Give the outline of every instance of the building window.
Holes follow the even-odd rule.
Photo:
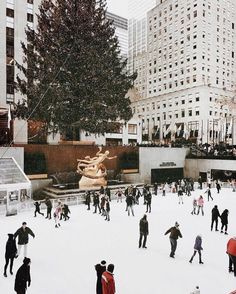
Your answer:
[[[198,110],[196,110],[196,114],[195,112],[196,116],[198,116],[200,115],[200,111]]]
[[[192,110],[189,110],[188,113],[191,118],[192,115]]]
[[[14,10],[13,9],[7,8],[6,11],[6,16],[14,18]]]
[[[27,0],[27,3],[32,4],[33,4],[34,0]]]
[[[181,110],[181,117],[185,117],[185,110]]]
[[[137,134],[137,125],[135,124],[128,124],[128,134]]]
[[[33,14],[27,13],[27,21],[29,22],[33,22]]]

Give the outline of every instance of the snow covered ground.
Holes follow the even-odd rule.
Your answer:
[[[205,216],[190,214],[192,207],[192,197],[184,197],[184,204],[179,206],[176,194],[169,194],[165,197],[153,195],[152,212],[148,217],[150,234],[147,241],[147,249],[138,249],[139,227],[139,221],[145,211],[145,205],[134,206],[135,216],[128,217],[125,211],[125,202],[117,204],[114,199],[111,204],[111,221],[107,222],[98,214],[87,211],[84,205],[71,207],[72,216],[70,220],[61,224],[61,228],[55,229],[53,221],[48,220],[41,216],[33,217],[33,211],[10,217],[0,217],[1,230],[0,237],[0,262],[3,274],[5,243],[7,239],[7,233],[14,233],[21,225],[22,221],[26,221],[29,227],[34,231],[36,238],[30,238],[28,256],[32,259],[31,270],[32,283],[26,294],[95,294],[96,280],[94,265],[104,259],[109,263],[115,263],[115,277],[117,294],[189,294],[198,284],[201,290],[201,294],[227,294],[236,288],[236,279],[233,275],[228,273],[228,257],[226,253],[226,246],[228,239],[236,234],[236,194],[229,189],[223,189],[218,196],[213,188],[214,201],[207,202],[205,193]],[[229,236],[210,230],[211,210],[217,204],[221,213],[225,208],[229,209]],[[165,231],[174,225],[175,221],[179,222],[183,238],[179,240],[175,259],[169,258],[170,248],[168,236],[164,236]],[[188,262],[193,252],[194,241],[197,234],[201,234],[203,239],[203,265],[199,265],[197,254],[192,264]],[[8,274],[7,278],[0,276],[0,294],[6,294],[14,293],[14,277]],[[14,261],[14,274],[22,263],[23,255]],[[192,196],[200,196],[201,190],[194,191]],[[144,203],[142,197],[140,202]]]

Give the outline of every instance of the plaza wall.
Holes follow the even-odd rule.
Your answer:
[[[196,179],[199,177],[199,173],[202,172],[206,173],[210,173],[212,169],[217,170],[225,170],[236,171],[236,160],[228,160],[208,159],[186,159],[185,162],[185,170],[184,172],[186,176]]]
[[[189,151],[189,149],[187,148],[172,148],[146,147],[140,147],[139,150],[139,167],[140,181],[144,182],[145,183],[150,183],[151,179],[151,171],[152,169],[173,168],[184,168],[185,164],[185,158]],[[173,164],[173,166],[170,165]]]
[[[45,155],[47,170],[48,175],[60,172],[77,171],[77,159],[84,159],[85,156],[89,156],[94,157],[98,150],[98,146],[84,145],[48,145],[26,144],[24,145],[17,145],[23,147],[24,147],[24,152],[29,154],[32,153],[42,153]],[[138,148],[130,146],[120,146],[112,147],[104,146],[102,152],[107,150],[110,152],[109,156],[117,156],[117,158],[110,160],[106,160],[105,164],[108,170],[117,170],[119,167],[119,157],[124,153],[134,152],[138,152]]]

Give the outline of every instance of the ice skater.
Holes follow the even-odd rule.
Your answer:
[[[209,186],[205,192],[206,193],[207,193],[208,202],[209,201],[210,197],[213,202],[213,197],[211,195],[211,190]]]
[[[192,215],[195,214],[196,214],[197,202],[197,201],[194,197],[193,202],[193,209],[191,213]]]
[[[95,267],[95,268],[97,275],[96,292],[96,294],[103,294],[102,289],[102,275],[106,270],[106,261],[104,260],[102,260],[100,264],[96,264]]]
[[[50,201],[49,197],[46,197],[45,204],[47,208],[47,214],[45,218],[47,219],[51,219],[52,204],[51,199]]]
[[[215,224],[215,231],[218,231],[218,217],[220,217],[220,214],[217,206],[216,204],[212,210],[211,214],[212,214],[211,227],[211,231],[213,230],[214,222]]]
[[[68,214],[71,213],[69,208],[67,204],[63,204],[62,207],[62,212],[60,218],[61,221],[64,216],[64,221],[71,219],[70,218]]]
[[[221,189],[221,186],[218,180],[217,179],[216,186],[217,191],[218,195]]]
[[[229,273],[234,272],[234,276],[236,277],[236,237],[233,237],[232,239],[231,237],[227,243],[227,249],[226,253],[228,254],[229,258]]]
[[[13,266],[14,260],[16,256],[17,252],[16,241],[15,243],[14,235],[12,234],[8,234],[8,239],[6,244],[5,259],[6,262],[4,268],[4,276],[7,277],[7,268],[10,260],[10,274],[13,275]]]
[[[57,207],[55,209],[53,216],[54,216],[55,224],[55,228],[61,227],[60,226],[60,221],[59,223],[60,219],[60,218],[62,211],[62,205],[60,201],[59,200]]]
[[[128,216],[130,215],[130,211],[131,211],[133,216],[134,216],[134,209],[133,211],[134,200],[132,196],[132,195],[129,194],[126,198],[127,207],[128,215]]]
[[[197,216],[199,213],[201,209],[202,215],[203,217],[204,215],[204,211],[203,210],[204,204],[204,200],[201,194],[198,200],[197,199],[198,205],[198,209]]]
[[[191,264],[193,260],[197,252],[198,252],[199,258],[199,264],[203,264],[202,259],[201,250],[203,250],[202,245],[202,239],[201,235],[198,235],[195,240],[194,248],[194,252],[190,260],[189,261]]]
[[[29,288],[31,283],[30,268],[31,261],[30,258],[25,257],[23,261],[23,265],[18,269],[15,280],[15,284],[14,289],[17,294],[25,294],[28,286]]]
[[[220,217],[221,219],[221,225],[222,223],[221,228],[221,233],[223,233],[224,228],[225,230],[225,232],[224,232],[227,236],[228,232],[227,234],[228,222],[228,216],[229,212],[228,209],[225,209],[221,215]]]
[[[107,198],[105,204],[105,217],[106,215],[105,219],[106,221],[110,221],[110,205],[109,198]]]
[[[97,213],[97,207],[99,209],[99,213],[101,213],[101,209],[99,203],[100,205],[99,195],[95,192],[93,196],[93,204],[95,209],[93,213]]]
[[[115,294],[115,281],[113,276],[114,266],[113,264],[109,264],[106,271],[102,274],[102,293],[105,294]]]
[[[22,227],[17,230],[14,235],[14,239],[16,239],[18,236],[18,249],[16,257],[17,258],[20,254],[22,246],[24,246],[24,257],[27,257],[27,247],[29,239],[29,235],[31,235],[34,239],[35,237],[35,235],[32,230],[28,227],[26,222],[23,222],[22,225]]]
[[[166,234],[170,233],[169,239],[170,239],[171,248],[170,257],[174,258],[175,257],[175,253],[177,246],[177,240],[179,237],[182,238],[182,235],[179,229],[179,225],[178,222],[175,222],[175,226],[171,227],[170,229],[166,231],[165,235],[168,235]]]
[[[144,215],[141,219],[139,223],[139,229],[140,233],[139,242],[139,247],[140,249],[142,245],[142,248],[147,248],[146,245],[147,235],[148,237],[149,231],[147,217],[147,216],[145,213]],[[142,241],[143,239],[143,243]]]
[[[200,294],[200,290],[199,286],[196,286],[193,292],[189,293],[192,294]]]
[[[121,189],[120,187],[117,192],[114,194],[117,195],[117,203],[120,202],[122,202],[122,195],[124,195],[124,194]]]
[[[36,217],[36,213],[41,214],[43,217],[44,215],[45,214],[40,212],[40,208],[41,202],[36,201],[35,204],[34,202],[35,208],[34,217]]]
[[[146,214],[147,212],[151,213],[151,209],[152,195],[150,191],[148,190],[146,197]]]
[[[178,191],[178,199],[179,199],[178,203],[180,204],[180,203],[184,204],[183,199],[183,192],[181,186]]]
[[[87,210],[90,210],[91,198],[90,191],[87,191],[86,194],[85,199],[85,203],[87,206]]]

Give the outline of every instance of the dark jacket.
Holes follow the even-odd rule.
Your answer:
[[[19,245],[23,245],[28,243],[28,237],[29,233],[34,239],[35,236],[31,229],[27,227],[26,226],[25,231],[22,227],[20,228],[16,231],[14,235],[14,238],[15,240],[18,235],[18,243]]]
[[[87,193],[86,196],[86,202],[85,200],[86,204],[87,205],[91,203],[91,198],[90,193]]]
[[[29,286],[31,282],[30,271],[30,266],[23,264],[18,270],[16,274],[14,290],[17,292],[24,291],[27,287],[27,281]]]
[[[127,206],[132,206],[134,204],[134,200],[133,196],[129,195],[128,195],[126,199]]]
[[[226,211],[225,209],[221,215],[221,220],[222,224],[227,225],[228,223],[228,211],[226,208]]]
[[[49,207],[49,209],[52,208],[52,203],[50,199],[46,199],[45,203],[48,209]]]
[[[106,201],[105,207],[107,212],[111,211],[110,210],[110,205],[109,201]]]
[[[71,213],[69,208],[67,204],[64,204],[62,208],[63,213],[66,215],[69,213]]]
[[[175,226],[173,227],[172,227],[168,230],[167,230],[165,234],[166,236],[169,232],[170,234],[170,238],[177,240],[179,236],[181,239],[182,237],[182,235],[179,229]]]
[[[202,245],[202,240],[201,236],[197,236],[195,241],[194,248],[194,249],[198,251],[203,250]]]
[[[101,278],[102,280],[102,275],[106,270],[106,266],[100,265],[102,264],[97,264],[96,266],[95,264],[95,269],[97,273],[97,277],[96,292],[98,294],[103,294],[102,291],[102,283]]]
[[[140,221],[139,226],[140,230],[140,234],[148,235],[149,233],[148,225],[148,221],[143,217]]]
[[[17,252],[17,249],[15,239],[13,238],[14,236],[13,234],[9,234],[9,237],[6,244],[6,248],[5,257],[8,258],[14,258]]]
[[[99,195],[97,194],[95,194],[93,198],[93,201],[94,205],[98,205],[99,203]]]
[[[148,194],[146,196],[146,202],[149,204],[151,204],[152,196],[150,192],[148,192]]]
[[[40,205],[42,204],[36,201],[34,204],[35,206],[35,208],[38,212],[40,209]]]
[[[220,215],[219,211],[217,207],[214,207],[212,210],[212,219],[218,219],[216,218],[220,217]]]

